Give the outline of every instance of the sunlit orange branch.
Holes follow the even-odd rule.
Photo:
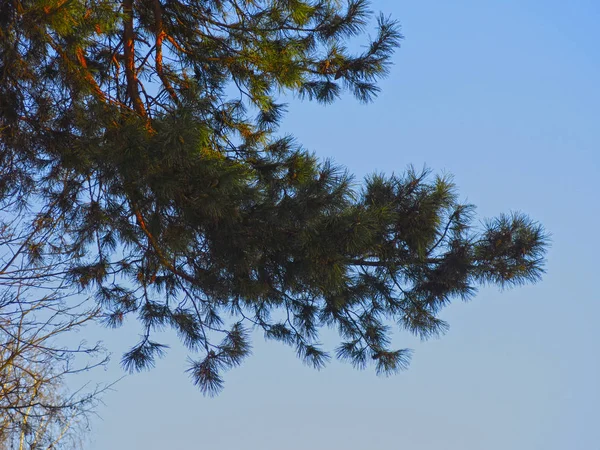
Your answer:
[[[159,0],[154,0],[154,11],[156,31],[156,41],[155,60],[156,70],[159,77],[172,100],[176,103],[178,103],[178,98],[171,84],[164,73],[162,49],[162,43],[166,36],[166,32],[164,30],[162,15],[162,7]]]
[[[88,68],[87,62],[84,51],[81,47],[77,47],[76,52],[76,56],[81,68],[83,69],[83,74],[84,78],[90,85],[94,93],[99,100],[106,103],[106,97],[103,91],[102,91],[94,78]]]
[[[124,62],[128,94],[133,104],[134,109],[141,117],[147,117],[147,113],[140,96],[138,81],[135,68],[135,37],[134,28],[133,5],[133,0],[123,0],[123,11],[125,16],[124,21],[123,41],[124,47]]]

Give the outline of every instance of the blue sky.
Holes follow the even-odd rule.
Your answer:
[[[124,378],[106,398],[89,438],[94,450],[213,448],[259,450],[308,450],[403,448],[414,450],[590,450],[599,448],[600,360],[599,294],[596,288],[600,183],[600,51],[600,3],[594,0],[387,1],[373,0],[373,8],[394,15],[401,23],[406,37],[378,101],[365,107],[348,97],[329,107],[293,101],[282,129],[295,134],[305,147],[348,167],[359,178],[374,171],[401,172],[410,164],[453,174],[463,197],[478,206],[480,219],[520,209],[543,223],[552,235],[547,274],[540,284],[504,291],[486,287],[469,303],[456,302],[441,315],[452,327],[443,338],[423,343],[400,331],[393,335],[396,345],[416,349],[410,370],[391,378],[378,378],[372,370],[357,372],[348,365],[335,362],[319,373],[302,365],[290,349],[257,337],[253,355],[243,366],[227,374],[225,391],[217,398],[204,398],[185,376],[186,352],[176,345],[151,371]],[[115,354],[109,370],[96,376],[105,379],[120,377],[119,356],[136,338],[136,328],[128,326],[120,330],[88,330],[90,340],[99,335]]]

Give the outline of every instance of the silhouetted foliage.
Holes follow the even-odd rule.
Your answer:
[[[194,355],[189,373],[206,394],[222,389],[221,371],[240,364],[250,351],[249,329],[263,329],[266,337],[292,345],[301,359],[320,369],[331,356],[319,344],[319,331],[324,325],[337,329],[342,340],[334,355],[361,368],[373,362],[378,373],[391,373],[407,367],[410,351],[391,349],[388,328],[391,322],[424,338],[442,333],[448,327],[437,315],[453,298],[470,298],[482,282],[506,286],[537,280],[541,275],[546,242],[542,227],[521,214],[506,215],[480,226],[474,222],[474,207],[461,203],[450,179],[409,170],[403,175],[375,175],[358,184],[342,169],[316,159],[289,136],[277,136],[277,126],[287,106],[278,102],[280,92],[328,104],[347,91],[365,103],[378,93],[377,81],[389,71],[391,55],[402,39],[397,22],[379,15],[374,36],[358,54],[348,50],[348,38],[363,39],[371,15],[367,0],[98,0],[24,0],[3,3],[0,15],[0,127],[1,160],[0,193],[6,201],[48,204],[54,229],[62,237],[61,250],[73,260],[67,279],[85,289],[93,290],[109,326],[119,326],[127,314],[137,315],[144,329],[141,340],[122,359],[129,371],[151,366],[165,347],[151,338],[153,330],[172,326]]]

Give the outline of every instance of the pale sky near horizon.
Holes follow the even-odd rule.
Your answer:
[[[400,330],[393,334],[396,346],[416,349],[409,370],[391,378],[377,377],[372,369],[357,371],[347,364],[333,362],[321,372],[303,366],[291,349],[256,336],[253,355],[241,367],[225,374],[225,391],[217,398],[204,398],[185,375],[186,351],[175,345],[152,371],[125,377],[105,398],[89,437],[91,450],[171,449],[274,450],[370,450],[383,449],[440,450],[600,450],[600,350],[600,295],[597,288],[600,161],[600,3],[596,0],[422,0],[416,1],[372,0],[372,7],[400,20],[405,37],[379,99],[365,106],[348,97],[329,107],[292,101],[282,131],[293,133],[306,148],[347,167],[359,180],[369,172],[402,172],[409,164],[453,174],[462,197],[477,205],[480,219],[519,209],[544,224],[552,236],[546,275],[540,284],[503,291],[486,287],[469,303],[456,302],[441,314],[452,326],[443,338],[422,343]],[[122,374],[118,362],[123,351],[136,342],[136,327],[117,330],[89,330],[88,339],[100,337],[114,354],[110,368],[97,377],[113,380]]]

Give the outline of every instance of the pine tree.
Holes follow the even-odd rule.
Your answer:
[[[148,368],[166,348],[153,337],[155,330],[172,326],[196,357],[189,370],[195,383],[207,394],[222,389],[222,371],[241,363],[250,352],[249,329],[263,329],[265,337],[290,344],[307,364],[321,368],[331,356],[319,345],[319,331],[324,325],[338,329],[341,341],[334,355],[362,368],[372,361],[381,374],[406,368],[410,351],[390,349],[390,322],[424,338],[443,333],[447,326],[437,315],[453,298],[471,298],[480,284],[515,285],[540,279],[547,239],[542,227],[521,214],[504,215],[480,227],[473,225],[474,206],[461,203],[450,179],[410,170],[402,176],[373,175],[357,187],[347,172],[307,152],[290,136],[277,135],[277,126],[287,106],[279,101],[281,93],[329,104],[347,91],[367,103],[378,93],[377,81],[388,73],[391,56],[402,38],[397,22],[381,14],[377,19],[377,33],[359,54],[348,50],[348,38],[364,39],[371,16],[368,0],[271,0],[11,0],[0,4],[0,195],[3,201],[24,208],[40,204],[62,241],[60,251],[74,261],[67,275],[71,283],[92,292],[104,309],[106,324],[117,327],[128,314],[137,315],[144,329],[141,340],[122,359],[127,370]]]

